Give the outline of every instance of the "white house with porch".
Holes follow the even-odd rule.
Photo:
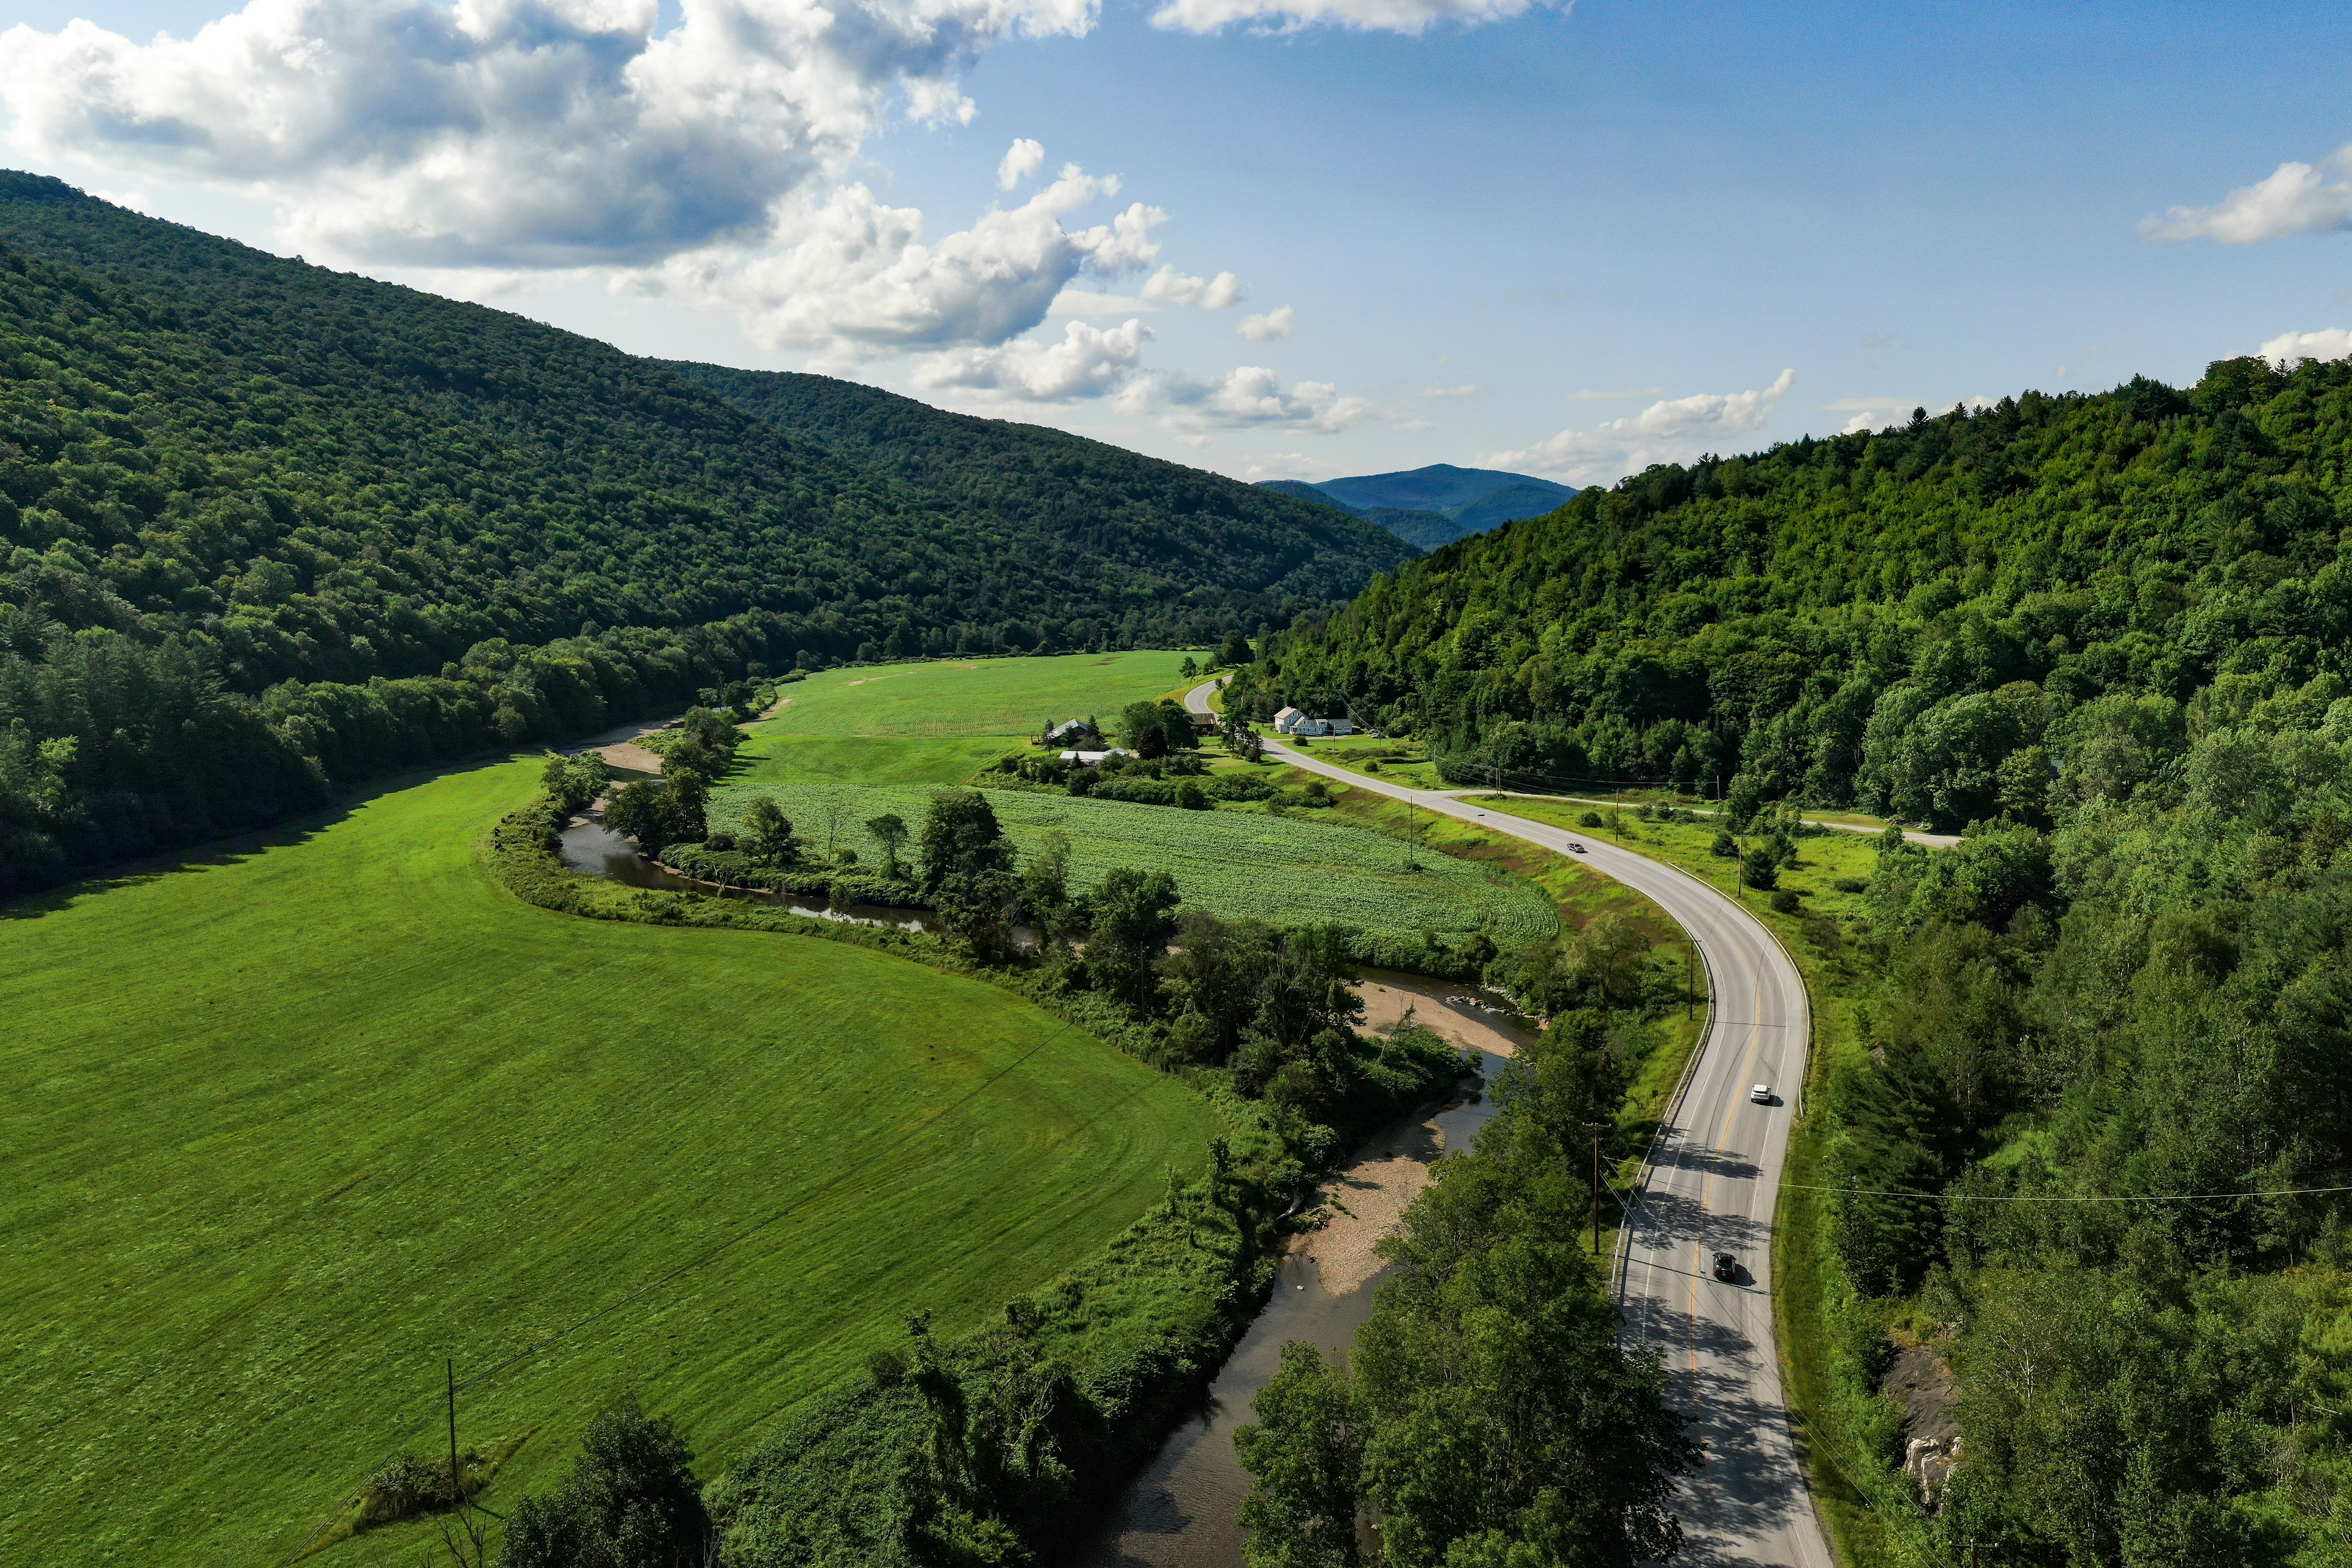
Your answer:
[[[1340,718],[1315,718],[1294,707],[1284,707],[1276,716],[1274,723],[1277,732],[1285,735],[1306,736],[1348,735],[1354,732],[1356,728],[1350,720]]]

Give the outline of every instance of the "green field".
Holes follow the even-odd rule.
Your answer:
[[[1069,840],[1072,881],[1083,889],[1119,865],[1171,872],[1188,903],[1226,918],[1255,918],[1278,924],[1336,921],[1397,937],[1468,932],[1490,923],[1498,939],[1534,940],[1558,930],[1550,906],[1535,885],[1499,869],[1423,850],[1379,834],[1303,812],[1278,817],[1247,810],[1192,811],[1040,793],[998,790],[987,795],[1006,833],[1027,852],[1058,831]],[[715,795],[709,816],[713,828],[740,830],[747,801],[758,795],[773,795],[805,843],[825,847],[825,805],[837,800],[842,807],[836,843],[857,849],[864,863],[879,864],[882,851],[859,824],[886,811],[919,824],[933,791],[926,786],[760,781],[731,784]]]
[[[740,765],[714,794],[709,818],[714,830],[740,831],[748,801],[772,795],[808,847],[853,848],[869,865],[882,854],[861,824],[887,811],[919,825],[934,788],[961,783],[1038,731],[1046,718],[1110,717],[1129,702],[1152,698],[1178,682],[1182,653],[1153,652],[1012,660],[950,661],[827,672],[785,689],[789,704],[750,730]],[[1535,885],[1500,869],[1427,852],[1316,813],[1196,812],[1045,793],[992,790],[989,799],[1010,837],[1029,851],[1057,831],[1069,838],[1073,879],[1083,888],[1118,865],[1170,870],[1189,902],[1223,916],[1293,923],[1336,921],[1394,937],[1464,933],[1489,924],[1500,939],[1531,940],[1557,930],[1550,906]]]
[[[1108,726],[1125,704],[1154,698],[1181,680],[1181,651],[1150,650],[1018,658],[933,661],[828,670],[786,687],[774,729],[796,737],[887,736],[896,738],[1000,736],[1017,740],[1039,734],[1047,721],[1094,716]]]
[[[996,988],[821,938],[577,921],[520,904],[488,879],[477,845],[490,824],[530,794],[535,765],[468,769],[379,794],[335,818],[188,863],[0,908],[0,1007],[6,1011],[0,1233],[7,1237],[0,1373],[0,1562],[277,1562],[419,1420],[433,1452],[444,1355],[467,1376],[625,1296],[759,1218],[806,1205],[732,1250],[461,1396],[461,1438],[481,1447],[527,1437],[488,1499],[497,1508],[561,1468],[589,1414],[625,1389],[679,1418],[710,1474],[777,1416],[927,1307],[953,1329],[1093,1254],[1163,1192],[1169,1168],[1200,1166],[1215,1118],[1190,1090]],[[415,1561],[421,1537],[387,1530],[331,1548],[319,1562]]]

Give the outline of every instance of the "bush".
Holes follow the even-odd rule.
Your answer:
[[[1777,851],[1769,845],[1759,845],[1749,848],[1741,858],[1744,881],[1747,887],[1768,891],[1776,888],[1780,861]]]
[[[452,1509],[461,1500],[457,1497],[446,1465],[437,1465],[405,1452],[396,1455],[372,1477],[362,1489],[357,1526],[361,1530],[415,1519]],[[465,1473],[478,1470],[479,1456],[470,1453],[461,1456],[460,1468],[471,1491],[479,1488],[478,1475]]]
[[[1859,894],[1867,890],[1868,883],[1866,879],[1848,877],[1841,877],[1833,879],[1832,885],[1834,890],[1846,894]]]
[[[507,1525],[504,1561],[509,1568],[676,1568],[678,1563],[700,1563],[712,1529],[691,1468],[692,1453],[667,1417],[647,1418],[633,1396],[595,1416],[583,1440],[583,1452],[567,1479],[551,1490],[526,1496],[516,1506]]]
[[[1597,811],[1588,810],[1580,815],[1578,820],[1579,826],[1590,829],[1599,830],[1604,826],[1603,819]]]
[[[1729,832],[1718,831],[1711,843],[1710,852],[1715,858],[1736,858],[1739,853],[1737,841]]]
[[[1769,901],[1771,909],[1776,912],[1787,915],[1794,915],[1800,913],[1802,908],[1801,898],[1795,891],[1784,889],[1773,892]]]
[[[1843,946],[1842,931],[1836,919],[1815,912],[1804,920],[1804,933],[1809,943],[1824,954],[1835,954]]]
[[[1213,809],[1213,804],[1198,784],[1188,779],[1181,784],[1177,791],[1176,804],[1181,808],[1190,810],[1204,810]]]

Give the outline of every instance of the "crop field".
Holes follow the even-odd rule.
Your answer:
[[[490,1451],[520,1441],[487,1498],[494,1509],[561,1471],[587,1417],[626,1390],[679,1420],[708,1475],[734,1457],[787,1406],[893,1339],[908,1310],[961,1328],[1090,1256],[1162,1194],[1169,1169],[1202,1166],[1214,1114],[1184,1087],[993,987],[816,937],[583,921],[520,904],[488,878],[478,843],[530,790],[533,763],[471,768],[384,791],[330,820],[0,909],[0,1073],[1,1189],[0,1563],[275,1563],[293,1552],[396,1445],[437,1451],[444,1356],[465,1380],[613,1305],[766,1218],[739,1244],[459,1394],[460,1442]],[[331,1545],[316,1563],[416,1562],[425,1538],[398,1527]]]
[[[1304,812],[1280,816],[1244,811],[1195,811],[1030,792],[996,790],[987,795],[1007,834],[1028,854],[1058,832],[1068,839],[1073,883],[1087,888],[1114,867],[1171,872],[1187,902],[1226,918],[1257,918],[1281,925],[1332,921],[1396,936],[1465,933],[1491,923],[1499,939],[1533,940],[1556,931],[1557,921],[1543,894],[1525,879]],[[761,794],[774,797],[806,845],[854,847],[866,864],[878,863],[882,851],[861,824],[887,811],[919,825],[933,791],[927,787],[824,781],[778,784],[767,781],[730,784],[715,795],[709,816],[714,829],[739,830],[750,798]]]

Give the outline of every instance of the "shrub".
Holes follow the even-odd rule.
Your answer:
[[[1867,890],[1868,883],[1866,879],[1848,877],[1840,877],[1833,879],[1832,885],[1835,891],[1847,894],[1859,894]]]
[[[1198,784],[1188,779],[1181,784],[1177,791],[1176,803],[1181,808],[1190,810],[1204,810],[1213,809],[1213,804]]]
[[[548,1491],[525,1496],[516,1506],[507,1525],[504,1562],[510,1568],[669,1568],[700,1562],[712,1528],[691,1468],[692,1453],[667,1418],[647,1418],[633,1396],[595,1416],[583,1440],[583,1452],[566,1479]]]
[[[1772,893],[1769,902],[1773,911],[1786,915],[1794,915],[1800,913],[1802,908],[1801,898],[1795,891],[1783,889]]]
[[[363,1489],[357,1524],[360,1530],[410,1520],[453,1508],[457,1502],[447,1468],[403,1451],[392,1458],[370,1479]],[[461,1473],[478,1461],[470,1453],[460,1459]]]
[[[1769,845],[1758,845],[1748,849],[1741,858],[1745,886],[1767,892],[1776,888],[1780,861],[1778,854]]]
[[[1806,917],[1803,929],[1806,938],[1812,946],[1825,954],[1833,954],[1842,949],[1843,938],[1838,921],[1826,915],[1816,913]]]
[[[1738,854],[1738,847],[1733,836],[1727,831],[1717,831],[1711,844],[1709,852],[1716,857],[1727,858],[1736,858]]]
[[[1604,826],[1603,819],[1598,812],[1593,810],[1588,810],[1580,814],[1578,819],[1579,826],[1586,828],[1598,830]]]

